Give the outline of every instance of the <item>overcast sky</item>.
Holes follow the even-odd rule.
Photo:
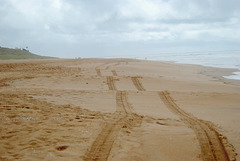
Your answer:
[[[18,47],[22,48],[28,46],[30,51],[36,54],[63,57],[100,57],[113,56],[111,57],[132,55],[132,56],[157,54],[167,52],[213,51],[232,50],[240,50],[240,0],[0,0],[0,46],[9,47],[13,48]]]

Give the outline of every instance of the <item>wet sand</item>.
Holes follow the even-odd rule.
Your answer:
[[[130,59],[88,59],[60,60],[18,60],[0,61],[0,125],[1,129],[0,138],[0,160],[100,160],[117,161],[123,160],[130,161],[149,160],[153,161],[204,160],[239,160],[240,146],[240,81],[232,81],[220,77],[233,71],[229,69],[221,69],[204,67],[193,65],[176,64],[168,62],[146,61]]]

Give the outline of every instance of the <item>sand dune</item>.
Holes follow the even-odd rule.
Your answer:
[[[65,60],[38,60],[0,61],[0,123],[1,127],[0,140],[0,160],[92,160],[111,161],[122,160],[131,161],[148,160],[155,161],[202,160],[206,161],[213,160],[221,161],[230,160],[239,160],[240,146],[240,89],[239,82],[224,79],[221,76],[230,70],[203,67],[199,66],[174,64],[169,62],[143,61],[130,59],[87,59]]]

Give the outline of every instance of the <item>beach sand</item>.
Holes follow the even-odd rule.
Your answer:
[[[18,60],[0,61],[0,125],[1,129],[0,138],[0,160],[71,160],[146,161],[166,161],[193,160],[197,161],[204,160],[240,160],[240,147],[240,81],[232,81],[220,77],[233,71],[229,69],[223,69],[211,68],[194,65],[175,64],[170,62],[147,61],[131,59],[77,59],[73,60],[59,59],[57,60]]]

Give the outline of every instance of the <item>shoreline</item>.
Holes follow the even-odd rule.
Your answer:
[[[180,65],[192,67],[198,67],[203,70],[203,71],[199,73],[212,78],[225,84],[228,84],[240,86],[240,79],[235,79],[225,78],[225,77],[234,75],[235,72],[240,72],[240,70],[236,68],[228,68],[214,67],[197,64],[190,64],[173,61],[157,60],[149,60],[137,59],[135,60],[148,61],[159,62],[163,63],[167,63],[175,65]]]
[[[210,68],[208,67],[209,70],[202,73],[203,74],[207,76],[212,76],[210,77],[215,78],[219,81],[223,82],[225,84],[230,84],[240,86],[240,80],[236,79],[225,78],[225,76],[231,76],[234,72],[238,72],[240,70],[235,69],[225,68],[218,68],[212,67]]]

